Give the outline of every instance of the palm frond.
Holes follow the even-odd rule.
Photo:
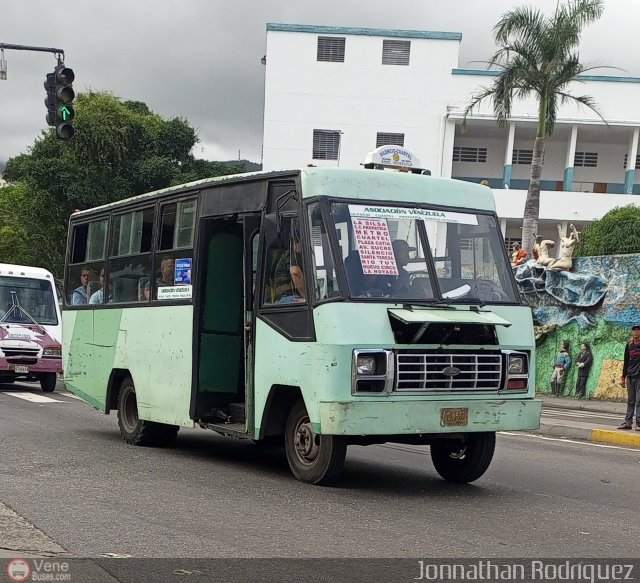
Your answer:
[[[602,15],[604,7],[602,0],[569,0],[564,4],[560,5],[548,23],[548,32],[550,36],[545,39],[545,44],[554,47],[557,55],[561,55],[575,48],[579,43],[581,34],[584,27],[598,19]]]
[[[580,28],[583,28],[587,25],[599,19],[602,15],[604,11],[604,4],[603,0],[570,0],[566,6],[568,19],[577,23]]]
[[[496,44],[500,45],[507,44],[512,37],[520,40],[529,45],[536,43],[536,38],[544,24],[545,19],[543,14],[537,9],[525,6],[514,9],[505,13],[497,24],[493,28],[494,37]]]
[[[581,106],[585,107],[591,110],[603,121],[605,125],[609,126],[607,120],[602,116],[597,107],[596,101],[590,96],[585,95],[581,96],[576,96],[570,93],[566,92],[558,92],[558,95],[561,100],[561,104],[572,102],[576,103]]]
[[[465,130],[467,129],[467,122],[468,116],[472,114],[475,109],[484,101],[489,98],[492,98],[494,92],[493,88],[488,88],[484,87],[478,92],[472,95],[470,100],[465,109],[464,114],[462,125],[462,129]]]

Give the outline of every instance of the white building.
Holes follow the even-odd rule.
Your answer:
[[[481,87],[490,85],[496,72],[458,68],[461,33],[267,24],[263,164],[265,170],[308,165],[354,167],[362,163],[366,153],[383,144],[399,144],[416,153],[433,175],[479,182],[486,178],[494,190],[503,232],[508,240],[519,240],[537,120],[537,106],[533,100],[514,103],[512,120],[508,127],[498,128],[489,101],[470,118],[465,132],[462,126],[463,113],[471,95]],[[640,78],[612,76],[586,76],[569,88],[574,95],[591,95],[607,124],[591,110],[564,105],[559,111],[553,137],[547,141],[541,186],[540,231],[546,238],[558,239],[556,223],[565,230],[570,222],[580,228],[615,207],[639,203],[640,185],[635,182],[636,168],[640,167],[638,144],[640,124]]]

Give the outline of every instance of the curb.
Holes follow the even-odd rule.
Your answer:
[[[535,434],[600,443],[628,446],[640,448],[640,432],[630,431],[585,428],[562,425],[541,423],[539,430],[533,432]]]
[[[592,405],[591,401],[584,403],[577,402],[575,403],[555,402],[548,399],[543,399],[543,407],[545,406],[558,409],[575,410],[604,413],[615,413],[620,412],[623,417],[624,415],[626,403],[606,402],[599,406],[595,401]]]
[[[614,431],[610,430],[594,429],[592,431],[592,442],[609,443],[634,447],[640,447],[640,432],[625,431],[621,430]]]

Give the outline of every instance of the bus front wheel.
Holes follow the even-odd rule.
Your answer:
[[[42,391],[48,393],[54,391],[56,387],[57,377],[56,373],[40,373],[39,381]]]
[[[313,431],[310,419],[303,402],[300,400],[294,405],[287,418],[285,434],[285,451],[290,468],[295,477],[302,482],[319,485],[328,485],[335,482],[343,467],[346,455],[347,444],[343,437],[330,435],[317,435]]]
[[[171,444],[177,435],[179,427],[173,425],[141,420],[138,415],[137,401],[134,384],[131,378],[127,378],[122,383],[118,397],[118,407],[117,414],[120,431],[124,440],[131,445],[164,447]]]
[[[450,482],[463,483],[473,482],[482,476],[488,468],[493,458],[495,447],[495,432],[488,432],[484,433],[468,433],[463,441],[453,440],[435,442],[430,446],[431,456],[435,469],[441,477]]]

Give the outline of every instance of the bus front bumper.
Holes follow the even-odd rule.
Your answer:
[[[319,433],[330,435],[397,435],[508,431],[528,430],[539,429],[542,401],[538,399],[494,399],[490,400],[479,400],[431,401],[426,400],[319,402],[320,420],[320,427],[313,429]]]

